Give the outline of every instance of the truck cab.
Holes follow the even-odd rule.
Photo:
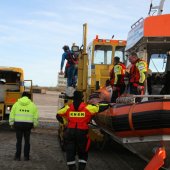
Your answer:
[[[24,73],[22,69],[21,68],[11,67],[0,67],[0,122],[4,120],[7,120],[13,104],[21,97],[23,92],[25,91],[29,94],[31,99],[32,99],[32,81],[30,80],[24,80]]]
[[[125,58],[125,51],[126,41],[124,40],[107,39],[99,38],[98,34],[96,36],[88,46],[86,48],[87,30],[87,24],[83,24],[83,51],[82,49],[79,55],[78,72],[78,80],[77,89],[84,92],[84,100],[87,101],[90,94],[91,94],[95,91],[101,88],[106,85],[106,80],[110,79],[110,72],[113,67],[114,63],[114,57],[116,56],[120,57],[120,61],[124,62]]]
[[[110,77],[110,71],[113,67],[114,63],[114,58],[115,56],[120,57],[120,61],[123,62],[125,58],[125,49],[126,41],[124,40],[103,39],[99,39],[99,37],[97,36],[96,37],[90,44],[87,48],[88,58],[88,86],[90,86],[92,91],[99,89],[101,87],[105,86],[106,80],[108,80]]]

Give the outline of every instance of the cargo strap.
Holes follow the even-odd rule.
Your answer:
[[[91,141],[89,135],[87,135],[87,142],[86,147],[86,151],[87,153],[90,147]]]
[[[136,103],[135,103],[130,107],[128,115],[129,125],[131,130],[135,130],[133,125],[132,114],[136,105]]]

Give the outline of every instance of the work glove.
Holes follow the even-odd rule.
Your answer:
[[[61,70],[59,73],[59,75],[63,75],[65,73]]]
[[[138,85],[137,88],[139,91],[140,91],[144,90],[144,86],[142,86]]]
[[[144,86],[142,86],[138,85],[137,88],[138,92],[142,95],[144,95]]]
[[[61,124],[64,124],[64,122],[63,118],[59,115],[57,113],[56,118]]]

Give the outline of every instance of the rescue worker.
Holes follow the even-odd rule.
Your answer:
[[[130,94],[132,94],[139,95],[144,94],[144,84],[147,77],[146,75],[148,67],[147,69],[147,63],[144,61],[138,58],[137,54],[134,52],[130,54],[129,59],[129,60],[132,65],[130,69],[129,77],[130,89]],[[138,99],[135,100],[139,102],[142,100],[138,98]]]
[[[30,95],[28,93],[24,92],[22,95],[22,98],[18,99],[18,100],[13,106],[10,113],[9,120],[9,124],[15,128],[16,132],[16,140],[17,138],[16,147],[16,152],[14,160],[20,161],[21,157],[22,143],[22,137],[24,136],[25,143],[24,148],[24,160],[27,161],[31,158],[29,157],[30,151],[30,138],[31,130],[34,126],[34,128],[38,126],[38,119],[39,117],[37,108],[35,104],[29,99]]]
[[[148,68],[147,75],[147,86],[148,94],[151,95],[152,93],[152,70]]]
[[[83,170],[85,169],[88,157],[88,151],[90,143],[90,139],[88,137],[88,128],[89,130],[88,124],[93,116],[99,111],[99,105],[95,105],[85,104],[83,101],[83,93],[79,91],[75,91],[74,94],[73,99],[73,103],[69,105],[66,105],[58,111],[57,116],[56,116],[58,120],[62,123],[63,123],[63,121],[62,117],[67,118],[68,121],[67,128],[64,135],[65,136],[66,150],[67,164],[69,168],[69,170],[75,170],[76,168],[76,162],[75,157],[77,152],[78,156],[79,160],[78,159],[79,170]],[[108,108],[108,103],[104,107]],[[102,104],[101,107],[102,109]]]
[[[124,92],[125,88],[125,84],[124,80],[126,68],[124,64],[121,61],[120,63],[120,58],[118,57],[114,57],[114,66],[112,75],[113,81],[113,88],[112,86],[113,92],[111,101],[114,102],[116,102],[117,97],[118,97]]]
[[[62,70],[63,70],[64,62],[66,59],[67,61],[65,71],[65,76],[67,79],[67,87],[71,89],[70,87],[75,87],[77,79],[76,81],[76,68],[77,70],[76,66],[78,63],[78,58],[74,56],[73,52],[68,48],[70,47],[66,45],[63,47],[64,53],[62,55],[61,65],[60,74],[64,74]]]

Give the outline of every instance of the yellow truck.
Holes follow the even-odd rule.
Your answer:
[[[126,41],[124,40],[106,39],[100,38],[97,34],[96,36],[88,46],[86,45],[87,33],[87,24],[83,24],[83,48],[79,55],[78,72],[78,80],[77,89],[84,92],[85,100],[86,102],[90,94],[104,86],[105,86],[106,80],[110,79],[110,72],[113,67],[114,63],[114,58],[115,56],[119,57],[122,62],[124,62],[125,58],[125,51]]]
[[[106,80],[110,79],[110,72],[113,67],[114,63],[114,56],[118,56],[123,63],[125,60],[125,52],[126,42],[125,40],[105,39],[101,38],[97,35],[87,47],[87,24],[83,24],[83,44],[81,48],[77,46],[73,46],[72,49],[73,52],[79,52],[78,69],[78,76],[77,85],[76,89],[83,92],[84,96],[84,101],[87,102],[91,94],[104,86],[105,86]],[[98,130],[93,127],[89,129],[89,135],[91,139],[91,141],[102,141],[103,136],[100,134]],[[64,104],[72,103],[72,99],[67,97],[66,93],[61,93],[59,96],[58,104],[58,108],[62,108]],[[60,124],[59,129],[59,137],[61,145],[62,149],[63,147],[63,130],[64,128],[62,124]]]
[[[9,114],[11,110],[12,106],[21,96],[24,91],[31,95],[30,96],[32,99],[32,80],[24,80],[24,74],[23,69],[14,67],[2,67],[1,65],[0,70],[0,121],[1,123],[6,120],[8,120]]]

